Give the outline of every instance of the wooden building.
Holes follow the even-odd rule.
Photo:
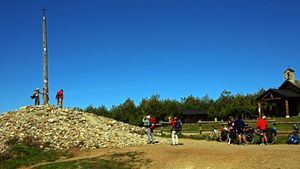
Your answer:
[[[182,112],[183,122],[186,123],[195,123],[199,121],[203,121],[208,120],[208,113],[206,111],[200,110],[185,110],[183,111]]]
[[[264,113],[268,116],[272,116],[272,113],[274,113],[274,109],[276,109],[276,111],[279,111],[279,115],[282,116],[286,116],[286,118],[289,118],[289,116],[295,116],[299,114],[300,112],[300,81],[296,80],[295,79],[295,71],[289,68],[284,72],[284,76],[285,80],[278,89],[270,89],[265,92],[260,96],[257,98],[258,104],[258,111],[260,116],[262,114],[262,110],[263,104],[268,103],[269,107],[269,109]],[[272,106],[276,106],[275,108]]]

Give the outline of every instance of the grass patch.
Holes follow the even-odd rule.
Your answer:
[[[120,168],[129,169],[130,167],[130,165],[129,164],[125,164],[122,162],[115,161],[111,160],[107,160],[98,158],[90,158],[92,159],[87,159],[74,161],[64,162],[49,164],[37,167],[34,169],[89,169],[94,168],[112,169],[116,169]]]
[[[277,135],[277,138],[275,144],[287,144],[288,135]]]
[[[203,135],[198,134],[196,135],[182,135],[182,138],[189,138],[197,140],[205,140],[207,136],[208,135],[201,134]]]
[[[34,169],[87,169],[93,168],[118,169],[126,169],[139,168],[147,166],[147,165],[152,161],[141,158],[142,153],[134,152],[128,152],[124,153],[113,153],[113,154],[109,156],[105,156],[94,158],[78,160],[75,161],[63,162],[49,164],[37,167]]]
[[[60,158],[61,157],[70,157],[73,155],[72,154],[64,152],[60,152],[52,150],[46,150],[35,147],[22,144],[16,144],[11,146],[8,150],[0,155],[0,168],[7,169],[12,169],[17,168],[21,166],[28,166],[42,162],[50,161],[54,161]]]

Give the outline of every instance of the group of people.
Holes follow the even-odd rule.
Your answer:
[[[231,116],[230,115],[227,125],[229,133],[229,137],[228,144],[244,144],[242,143],[248,144],[245,131],[246,125],[243,119],[239,116],[236,120]],[[147,144],[153,144],[155,143],[153,133],[153,131],[156,126],[156,119],[150,114],[149,114],[143,118],[143,123],[146,128]],[[181,120],[176,117],[171,118],[173,117],[170,116],[167,123],[171,125],[171,131],[172,145],[178,145],[178,134],[181,130],[182,128],[182,124]],[[261,138],[261,142],[262,144],[266,144],[268,143],[268,139],[266,135],[266,131],[267,127],[268,124],[266,120],[265,121],[266,116],[262,116],[261,118],[258,118],[258,123],[257,121],[256,127],[259,131],[262,137]]]
[[[40,94],[45,94],[43,93],[45,92],[41,93],[39,89],[40,88],[36,88],[33,92],[33,96],[32,94],[31,98],[34,99],[34,105],[40,105]],[[57,101],[57,106],[61,108],[63,107],[63,100],[64,96],[63,89],[59,89],[61,90],[57,91],[56,97]],[[48,93],[47,96],[48,98]]]
[[[156,118],[154,117],[150,114],[148,114],[148,115],[144,117],[142,121],[143,121],[144,126],[146,127],[146,131],[145,131],[147,138],[147,144],[155,144],[153,133],[153,131],[156,126]],[[171,131],[172,145],[179,145],[178,140],[178,132],[180,132],[182,128],[182,124],[181,120],[176,117],[173,117],[172,119],[171,115],[168,120],[169,120],[168,123],[169,124],[171,125]]]
[[[246,128],[245,122],[244,122],[239,115],[235,121],[234,118],[231,116],[230,116],[227,124],[229,131],[229,135],[228,144],[236,143],[240,144],[244,143],[248,144],[248,142],[246,138],[245,128]],[[266,133],[267,128],[268,124],[266,120],[266,116],[264,115],[261,117],[259,117],[256,126],[256,128],[259,132],[261,136],[261,144],[263,145],[268,143],[268,139]],[[238,136],[238,141],[236,141],[236,139]]]

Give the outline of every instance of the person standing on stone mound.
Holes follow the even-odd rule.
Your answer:
[[[146,128],[145,132],[147,136],[147,144],[154,144],[153,133],[151,132],[151,128],[150,115],[148,115],[144,117],[143,120],[144,125]]]
[[[56,96],[57,102],[57,106],[60,108],[64,107],[63,106],[63,89],[61,89],[57,92]]]
[[[40,105],[40,100],[39,95],[42,94],[39,90],[39,88],[36,88],[33,92],[33,96],[32,94],[31,98],[34,99],[34,104],[36,105]]]

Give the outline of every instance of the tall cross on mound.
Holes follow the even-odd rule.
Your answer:
[[[48,77],[48,66],[47,43],[47,35],[46,18],[46,8],[44,7],[42,8],[43,14],[43,47],[43,95],[44,105],[46,105],[48,104],[49,96]]]

